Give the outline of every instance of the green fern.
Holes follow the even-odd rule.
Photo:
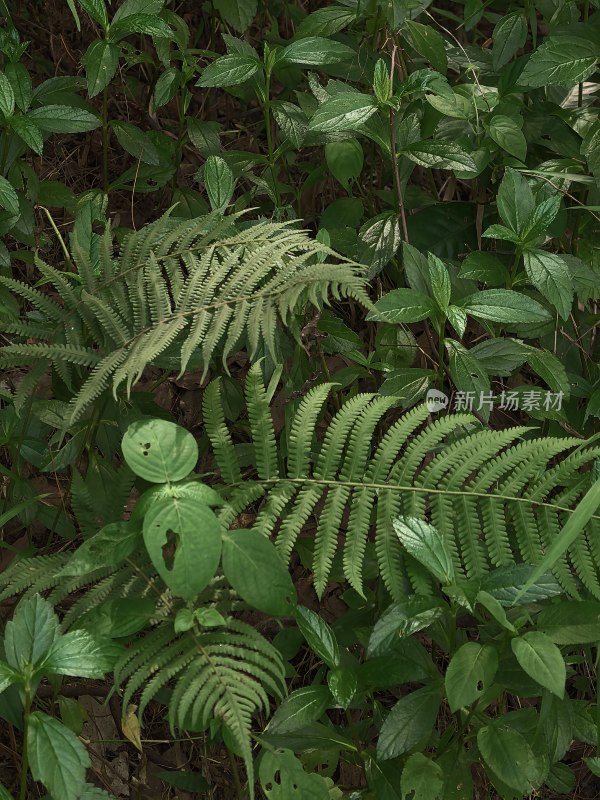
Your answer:
[[[384,426],[380,425],[394,406],[394,400],[372,394],[359,394],[344,403],[318,438],[317,426],[323,416],[330,385],[315,386],[300,402],[286,438],[286,465],[280,464],[266,395],[262,386],[259,365],[252,367],[247,380],[246,396],[256,464],[256,478],[243,481],[234,442],[226,427],[218,381],[209,385],[204,395],[206,429],[227,490],[228,502],[239,513],[250,506],[256,511],[254,527],[274,539],[280,552],[287,560],[310,519],[316,520],[312,569],[317,593],[323,595],[336,553],[341,550],[344,574],[352,587],[362,594],[365,552],[372,532],[381,576],[393,598],[399,599],[411,583],[415,591],[426,591],[430,581],[418,564],[403,552],[391,522],[399,514],[430,518],[447,542],[459,572],[469,578],[479,578],[492,567],[519,562],[536,563],[590,484],[589,464],[600,455],[600,446],[586,446],[574,438],[530,438],[533,430],[523,427],[500,431],[480,430],[478,421],[470,414],[447,415],[425,426],[427,408],[420,405]],[[573,594],[582,586],[600,598],[600,546],[592,544],[595,519],[554,570],[564,589]]]
[[[252,358],[263,344],[273,356],[276,349],[275,332],[278,320],[290,326],[293,316],[309,304],[319,307],[329,298],[352,297],[365,306],[370,305],[358,267],[348,262],[333,265],[322,259],[336,254],[291,225],[262,222],[241,229],[235,225],[236,218],[214,213],[191,221],[175,222],[168,215],[128,236],[116,258],[109,229],[102,237],[98,268],[94,268],[84,250],[75,243],[72,255],[78,269],[77,279],[37,259],[37,268],[61,300],[57,303],[42,291],[8,277],[0,276],[0,282],[33,307],[32,315],[15,323],[4,323],[3,332],[24,340],[39,339],[34,343],[18,341],[0,348],[0,365],[44,365],[51,362],[65,384],[76,389],[70,420],[75,421],[110,384],[114,394],[123,383],[128,393],[149,363],[160,363],[161,358],[183,373],[192,359],[199,360],[206,374],[211,359],[218,352],[224,362],[244,338]]]

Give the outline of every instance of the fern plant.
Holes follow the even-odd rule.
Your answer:
[[[335,264],[324,261],[334,252],[288,224],[262,222],[242,228],[235,225],[237,217],[224,217],[217,212],[189,221],[175,222],[169,214],[127,237],[116,257],[109,227],[100,239],[98,263],[93,262],[90,253],[74,239],[73,258],[78,273],[63,272],[37,258],[36,263],[44,282],[51,285],[59,300],[52,299],[49,294],[11,277],[0,275],[0,282],[32,307],[33,311],[17,321],[2,322],[2,331],[23,340],[0,348],[0,366],[27,364],[34,367],[21,387],[21,393],[31,392],[41,372],[51,363],[73,395],[71,419],[74,423],[111,383],[114,394],[123,383],[128,393],[147,365],[172,353],[181,375],[200,353],[204,374],[217,350],[224,362],[245,337],[251,358],[262,345],[275,356],[277,320],[291,325],[293,314],[302,311],[307,303],[319,306],[329,297],[351,297],[365,305],[370,305],[359,268],[350,262]]]
[[[260,369],[256,364],[247,376],[246,397],[256,471],[254,479],[244,479],[236,447],[225,423],[218,380],[211,383],[204,394],[204,420],[223,482],[228,485],[228,521],[248,507],[256,509],[255,529],[273,538],[281,555],[288,559],[309,518],[317,520],[312,567],[317,594],[323,595],[336,553],[341,550],[344,575],[354,589],[362,594],[365,553],[373,528],[378,567],[391,596],[398,600],[411,586],[418,591],[428,589],[429,579],[416,562],[403,552],[391,521],[401,515],[431,519],[451,551],[456,571],[468,578],[480,578],[493,566],[503,566],[518,562],[537,564],[578,501],[590,486],[590,465],[600,454],[600,447],[575,438],[535,437],[527,426],[496,431],[479,429],[481,424],[469,413],[448,415],[424,426],[428,413],[424,405],[413,408],[391,424],[386,418],[396,402],[393,398],[364,393],[347,400],[322,431],[322,415],[331,384],[316,386],[299,403],[286,439],[277,444]],[[564,589],[576,595],[581,586],[600,598],[600,517],[595,516],[554,569]]]

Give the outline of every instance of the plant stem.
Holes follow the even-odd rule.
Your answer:
[[[21,776],[20,783],[19,800],[26,800],[27,790],[28,760],[28,734],[29,718],[32,702],[31,689],[28,682],[25,688],[25,699],[23,719],[24,720],[23,737],[23,749],[21,765]]]
[[[265,123],[268,157],[269,166],[278,210],[281,206],[281,200],[274,161],[274,156],[271,125],[270,96],[270,84],[271,76],[268,68],[265,75],[265,98],[263,106],[263,111]]]
[[[108,188],[109,184],[108,179],[108,110],[108,90],[106,87],[103,91],[102,110],[102,178],[104,191],[108,193]]]
[[[390,147],[394,180],[394,187],[398,214],[401,220],[404,241],[409,242],[407,223],[401,180],[400,176],[396,144],[396,119],[394,109],[390,107],[389,114],[390,136]],[[393,92],[393,84],[397,46],[394,45],[391,56],[390,77],[391,89]]]

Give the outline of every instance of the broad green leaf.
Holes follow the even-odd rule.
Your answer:
[[[523,256],[525,269],[530,280],[545,298],[555,306],[559,314],[564,320],[568,319],[571,312],[573,300],[573,281],[567,264],[560,256],[541,250],[525,251]]]
[[[527,141],[521,129],[512,117],[497,114],[490,120],[489,131],[491,137],[501,148],[521,161],[525,160],[527,153]]]
[[[486,371],[469,350],[455,340],[447,339],[445,345],[448,356],[448,362],[449,370],[456,388],[463,392],[474,392],[474,397],[478,398],[483,394],[489,394],[490,388],[490,381]],[[486,419],[491,410],[489,404],[484,402],[482,409],[478,409]]]
[[[101,603],[80,617],[77,626],[92,632],[94,636],[112,639],[118,639],[132,635],[142,629],[148,622],[155,612],[156,602],[152,597],[140,598],[112,599]]]
[[[501,776],[503,782],[513,789],[523,794],[528,793],[534,789],[532,778],[537,775],[537,766],[534,754],[526,738],[517,731],[507,726],[489,725],[480,729],[477,735],[477,744],[484,761],[496,775]]]
[[[234,189],[234,177],[232,171],[224,159],[216,155],[210,155],[207,159],[204,168],[204,182],[212,209],[215,210],[223,210],[227,205],[231,199]]]
[[[272,109],[275,119],[283,134],[295,148],[300,148],[304,141],[308,128],[309,121],[307,115],[300,107],[288,102],[274,103]]]
[[[553,391],[562,393],[564,399],[568,399],[570,395],[570,382],[564,365],[559,358],[549,351],[538,346],[527,348],[527,362],[534,372],[538,375],[550,386]]]
[[[478,362],[489,375],[508,377],[528,359],[528,348],[522,341],[508,337],[500,337],[487,339],[470,348],[469,353],[476,358]]]
[[[304,38],[312,36],[329,36],[338,32],[345,28],[356,18],[357,10],[353,8],[335,4],[332,4],[321,8],[314,11],[302,19],[296,30],[296,38]]]
[[[435,528],[426,522],[413,517],[401,517],[393,520],[393,527],[399,539],[408,552],[424,566],[440,581],[444,583],[452,583],[454,576],[454,569],[450,553],[443,538]]]
[[[368,643],[367,654],[369,658],[382,655],[391,650],[400,639],[404,639],[421,630],[425,630],[445,613],[446,607],[439,598],[415,595],[388,607],[373,627]]]
[[[251,78],[260,67],[260,63],[254,57],[235,54],[231,54],[220,57],[206,67],[196,85],[204,88],[213,87],[223,88],[243,83]]]
[[[267,800],[329,800],[330,796],[325,779],[321,775],[306,772],[303,765],[291,750],[279,748],[275,749],[264,750],[259,762],[259,777],[262,789]]]
[[[174,423],[158,419],[137,421],[129,426],[122,440],[122,450],[126,462],[135,474],[152,483],[165,483],[169,481],[178,481],[188,476],[198,461],[198,446],[192,434]]]
[[[508,619],[505,611],[501,603],[493,596],[484,590],[480,590],[477,595],[477,603],[484,607],[493,618],[497,622],[504,628],[515,634],[516,630],[514,626]]]
[[[143,533],[145,545],[154,566],[166,584],[174,594],[187,600],[192,600],[205,588],[214,575],[220,560],[222,543],[220,522],[210,508],[186,497],[161,500],[153,504],[145,515]]]
[[[6,118],[10,117],[14,111],[15,107],[15,95],[11,83],[4,73],[0,71],[0,111],[4,116]]]
[[[533,323],[539,323],[546,322],[552,319],[552,315],[538,302],[516,291],[503,289],[491,289],[478,292],[461,300],[460,305],[467,313],[476,318],[504,324]]]
[[[18,114],[11,117],[10,122],[10,126],[15,133],[22,139],[24,143],[40,156],[43,150],[43,136],[41,131],[34,122],[25,115]]]
[[[377,106],[374,96],[354,92],[343,92],[324,102],[317,108],[310,121],[309,126],[310,130],[326,132],[334,132],[355,130],[368,120],[377,110]]]
[[[391,82],[388,68],[385,61],[380,58],[376,63],[374,71],[373,87],[375,95],[380,103],[385,103],[390,99],[392,92]]]
[[[59,695],[58,700],[60,715],[63,724],[77,735],[81,735],[87,714],[83,706],[77,700]]]
[[[503,221],[513,232],[520,234],[524,230],[535,207],[534,196],[525,177],[515,170],[507,168],[499,188],[497,196],[497,204],[499,213]]]
[[[124,2],[117,8],[113,18],[113,22],[117,22],[135,14],[142,13],[148,15],[158,15],[162,10],[165,4],[165,0],[124,0]]]
[[[444,781],[444,775],[441,767],[432,760],[422,753],[414,753],[408,758],[402,772],[400,789],[402,800],[442,800],[442,792]]]
[[[98,117],[86,110],[69,106],[57,105],[47,105],[32,110],[27,113],[27,117],[41,130],[52,133],[77,133],[90,131],[99,127],[101,123]]]
[[[106,673],[112,671],[122,648],[116,645],[108,639],[98,639],[86,630],[76,630],[61,636],[56,639],[43,665],[43,669],[46,674],[56,674],[92,678],[103,678]]]
[[[452,305],[446,309],[446,316],[451,325],[461,338],[464,336],[468,321],[466,312],[462,308]]]
[[[142,163],[157,166],[160,162],[160,157],[157,149],[148,134],[133,124],[123,121],[112,121],[111,125],[117,140],[124,150]]]
[[[527,21],[524,15],[520,10],[502,17],[495,26],[492,36],[493,45],[492,50],[492,62],[494,70],[499,70],[510,61],[517,51],[524,46],[527,36]]]
[[[22,62],[15,63],[11,62],[5,65],[5,74],[10,82],[15,98],[16,105],[23,113],[27,111],[31,102],[33,90],[32,89],[32,81],[28,71]]]
[[[388,760],[408,752],[421,743],[425,746],[435,724],[442,698],[441,690],[438,685],[432,685],[410,692],[397,702],[386,717],[381,728],[377,744],[377,758],[382,761]]]
[[[401,149],[401,154],[423,167],[476,172],[477,168],[472,156],[460,147],[454,144],[433,140],[426,140],[407,145]]]
[[[366,318],[370,320],[376,320],[391,323],[407,323],[420,321],[428,318],[435,314],[436,309],[432,299],[412,289],[401,288],[390,291],[377,301]]]
[[[364,157],[362,146],[356,139],[348,139],[343,141],[327,143],[325,147],[325,156],[327,165],[332,174],[340,183],[344,188],[348,189],[352,181],[360,176],[363,167]]]
[[[119,47],[115,44],[102,39],[96,39],[90,46],[82,58],[82,62],[86,69],[87,90],[90,98],[95,96],[105,89],[116,74],[120,53]]]
[[[449,273],[447,267],[438,257],[431,253],[428,253],[427,258],[431,287],[433,295],[440,308],[443,312],[447,311],[450,302],[451,294],[451,286]]]
[[[276,616],[289,614],[296,599],[295,589],[287,567],[272,542],[257,530],[246,530],[236,529],[223,534],[223,550],[222,557],[224,574],[231,585],[244,600],[259,611]]]
[[[360,262],[369,267],[367,278],[371,279],[387,265],[395,255],[402,240],[398,215],[388,213],[381,217],[367,221],[360,229],[359,233],[360,251],[359,249]]]
[[[570,88],[585,80],[591,75],[595,68],[598,55],[598,46],[589,40],[572,36],[558,36],[547,39],[531,56],[519,78],[519,84],[524,86],[541,87],[548,85],[559,85]]]
[[[539,684],[561,699],[564,695],[566,676],[566,666],[559,648],[552,642],[550,638],[540,631],[531,631],[511,640],[511,647],[522,669]]]
[[[104,0],[77,0],[85,12],[97,23],[105,30],[108,26],[108,14]]]
[[[19,671],[26,665],[36,665],[44,659],[59,634],[59,622],[52,605],[37,593],[20,601],[15,610],[12,619],[6,624],[5,631],[4,645],[7,662],[12,667]]]
[[[313,36],[296,40],[285,47],[282,53],[282,59],[287,62],[313,66],[317,66],[351,61],[356,55],[353,49],[337,41],[317,36]]]
[[[4,177],[0,176],[0,207],[6,210],[12,215],[17,216],[20,214],[19,201],[18,195],[10,182]]]
[[[574,542],[583,530],[600,505],[600,479],[597,479],[592,485],[575,509],[569,516],[566,523],[550,545],[541,561],[533,568],[532,573],[516,598],[518,600],[546,571],[551,570],[564,553]]]
[[[140,526],[129,521],[119,521],[105,526],[97,533],[82,544],[71,556],[61,571],[61,575],[68,576],[82,576],[99,569],[119,564],[131,555],[141,543],[141,531]]]
[[[34,779],[41,782],[55,798],[63,800],[80,800],[84,790],[86,770],[91,764],[87,750],[75,734],[59,721],[44,713],[37,711],[30,714],[29,721],[27,747],[30,768]]]
[[[553,642],[558,645],[582,644],[600,642],[600,602],[596,600],[563,600],[559,603],[544,607],[536,619],[537,629],[542,632]]]
[[[332,698],[328,687],[320,685],[314,685],[299,689],[291,693],[279,706],[271,718],[267,730],[269,734],[281,734],[297,730],[319,719],[325,712],[332,702]]]
[[[349,706],[357,690],[357,676],[356,671],[347,667],[341,666],[329,671],[327,678],[327,683],[336,704],[345,710]]]
[[[524,588],[536,568],[527,564],[516,564],[510,566],[497,568],[486,575],[482,578],[481,588],[489,593],[505,607],[535,603],[563,594],[561,586],[550,572],[545,572],[534,580],[528,588]]]
[[[505,266],[496,256],[491,253],[479,251],[475,251],[467,256],[462,263],[459,273],[459,277],[479,281],[496,287],[505,285],[509,278],[509,273]]]
[[[238,32],[243,33],[249,26],[257,12],[258,4],[257,0],[213,0],[213,4],[223,20]]]
[[[312,651],[326,664],[332,669],[339,665],[340,654],[339,647],[334,633],[329,624],[317,614],[309,609],[301,605],[296,608],[296,622],[301,633]]]
[[[19,681],[21,677],[20,672],[14,669],[0,659],[0,694],[13,684]]]
[[[221,149],[221,145],[219,136],[220,126],[217,122],[209,122],[192,118],[187,118],[187,130],[190,141],[200,154],[206,158],[211,155],[215,155],[219,153]]]
[[[155,109],[162,107],[171,101],[175,96],[181,85],[181,74],[175,67],[171,67],[162,72],[154,87],[153,101],[153,105]]]
[[[448,63],[445,48],[444,39],[437,30],[430,25],[423,24],[407,19],[403,25],[408,34],[411,42],[415,50],[431,64],[433,68],[443,74],[446,72]]]
[[[526,242],[530,242],[546,232],[556,217],[561,207],[561,199],[560,195],[555,195],[544,200],[535,208],[531,216],[528,224],[523,231],[523,237]]]
[[[134,13],[111,24],[109,30],[109,38],[113,41],[117,41],[134,33],[147,35],[152,37],[170,39],[174,38],[173,32],[169,26],[163,19],[152,14],[142,13]]]
[[[491,687],[498,665],[498,654],[494,647],[473,642],[468,642],[457,649],[447,668],[445,678],[445,688],[451,712],[475,703]]]

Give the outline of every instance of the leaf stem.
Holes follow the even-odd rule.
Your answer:
[[[31,711],[32,699],[31,688],[28,680],[25,686],[24,692],[25,694],[25,699],[23,717],[24,722],[23,735],[23,749],[21,765],[21,774],[20,783],[19,800],[26,800],[27,792],[28,760],[28,738],[29,716]]]

